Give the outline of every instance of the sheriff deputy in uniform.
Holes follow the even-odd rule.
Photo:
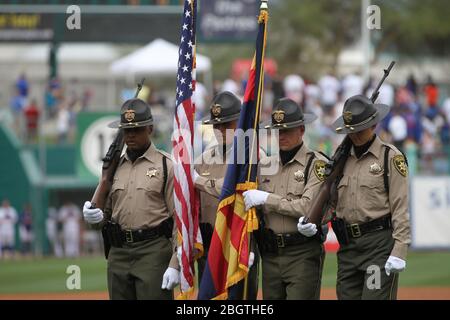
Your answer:
[[[264,299],[319,299],[320,295],[321,277],[324,255],[324,250],[321,236],[307,237],[297,233],[298,218],[306,214],[324,179],[325,157],[309,149],[302,140],[305,132],[305,125],[314,121],[317,117],[313,114],[303,113],[300,108],[292,99],[282,98],[277,103],[272,113],[271,122],[264,128],[279,130],[279,154],[271,156],[269,163],[278,163],[278,171],[272,175],[263,175],[262,169],[259,179],[259,190],[251,190],[244,192],[244,201],[247,208],[261,205],[263,215],[260,219],[262,225],[258,231],[258,245],[262,259],[262,287]]]
[[[376,126],[389,112],[389,106],[382,104],[374,104],[366,96],[358,95],[350,98],[344,104],[343,115],[332,124],[338,134],[348,134],[352,144],[351,151],[344,168],[343,175],[339,182],[337,189],[336,217],[332,221],[333,228],[340,243],[338,254],[337,299],[396,299],[399,272],[405,269],[407,249],[410,242],[410,228],[408,210],[408,170],[404,155],[393,145],[383,142],[375,133]],[[299,231],[308,229],[310,224],[303,225],[299,224]],[[378,277],[379,282],[373,280]]]
[[[110,127],[123,129],[125,142],[127,146],[125,154],[121,157],[106,204],[104,213],[99,209],[92,209],[89,201],[85,203],[83,210],[84,220],[98,228],[109,222],[108,235],[114,239],[108,256],[107,279],[110,299],[173,299],[172,289],[179,283],[179,268],[176,252],[176,229],[173,222],[173,170],[170,156],[155,148],[150,139],[153,128],[153,120],[150,108],[145,102],[139,99],[129,99],[121,107],[121,120],[109,124]]]
[[[195,181],[196,188],[200,190],[200,198],[201,202],[200,213],[200,226],[205,252],[204,256],[197,260],[198,264],[199,279],[201,279],[207,260],[207,255],[213,233],[219,201],[221,191],[228,164],[227,159],[231,158],[231,151],[233,142],[234,130],[236,129],[241,107],[241,103],[240,99],[230,92],[226,91],[217,94],[213,100],[210,109],[210,115],[204,118],[202,123],[206,125],[212,125],[218,142],[215,146],[204,151],[200,159],[197,159],[195,168],[197,175]],[[249,279],[248,294],[247,299],[256,301],[258,284],[257,261],[255,263],[255,255],[253,251],[249,258],[251,267],[249,274]]]

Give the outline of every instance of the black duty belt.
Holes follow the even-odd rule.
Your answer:
[[[311,237],[307,237],[297,232],[291,233],[280,233],[276,234],[272,229],[262,227],[254,232],[255,239],[258,245],[259,250],[262,256],[269,254],[279,254],[281,249],[287,247],[304,244],[309,242],[318,240],[316,236]]]
[[[275,234],[276,243],[278,248],[282,248],[295,245],[301,244],[309,241],[311,239],[299,233],[283,233],[281,234]]]
[[[365,234],[392,228],[391,216],[389,213],[388,215],[381,217],[365,223],[359,224],[353,223],[355,224],[346,224],[346,228],[348,236],[352,238],[358,238]]]
[[[153,228],[136,230],[121,230],[121,236],[123,243],[133,243],[148,240],[152,240],[157,238],[163,235],[159,227],[157,227]]]

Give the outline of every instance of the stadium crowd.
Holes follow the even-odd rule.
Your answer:
[[[377,102],[393,106],[389,115],[378,128],[378,133],[387,141],[391,142],[403,151],[410,160],[411,173],[420,172],[430,174],[450,173],[450,165],[448,161],[450,150],[450,97],[428,76],[426,83],[421,83],[411,74],[403,83],[395,86],[386,82],[381,88]],[[31,94],[32,88],[24,73],[17,80],[10,101],[9,110],[2,110],[0,118],[11,125],[26,143],[37,143],[39,123],[45,116],[43,127],[48,142],[61,144],[74,142],[76,133],[76,117],[79,112],[92,110],[90,104],[94,93],[91,89],[75,90],[77,80],[71,80],[65,85],[57,78],[50,80],[43,96],[43,106],[38,104],[36,93]],[[341,113],[345,100],[352,95],[364,93],[369,97],[374,88],[374,78],[365,83],[359,74],[349,74],[341,78],[330,73],[320,76],[316,83],[297,74],[266,76],[262,115],[262,120],[268,119],[274,101],[285,95],[299,103],[305,111],[315,113],[319,119],[313,126],[308,135],[312,145],[330,155],[340,141],[331,129],[331,124]],[[166,125],[156,132],[163,144],[167,144],[166,150],[169,149],[174,104],[173,93],[169,90],[163,90],[149,84],[146,91],[147,101],[158,118]],[[245,89],[246,78],[232,77],[223,81],[215,81],[213,89],[213,94],[209,94],[204,85],[198,81],[196,89],[196,119],[200,119],[209,112],[209,102],[212,96],[220,91],[231,91],[242,98]]]

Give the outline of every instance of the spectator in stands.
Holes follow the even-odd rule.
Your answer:
[[[447,121],[450,125],[450,97],[447,97],[444,101],[442,106],[442,110],[443,112],[446,116]]]
[[[418,89],[417,88],[417,83],[413,74],[410,74],[406,82],[406,88],[413,96],[417,96]]]
[[[57,120],[58,142],[58,143],[63,144],[67,142],[67,139],[70,127],[70,118],[71,116],[69,111],[67,107],[64,103],[61,103],[58,108]]]
[[[15,251],[15,226],[17,222],[18,218],[16,209],[11,206],[8,199],[4,199],[2,203],[2,207],[0,209],[0,243],[2,247],[2,254],[7,258],[13,256]]]
[[[60,209],[59,214],[59,219],[63,225],[64,251],[66,257],[78,257],[80,253],[80,232],[81,212],[78,206],[67,200]]]
[[[272,85],[273,97],[273,101],[277,101],[283,97],[287,96],[286,95],[283,88],[283,81],[280,75],[278,74],[276,74],[272,79]]]
[[[346,76],[343,80],[341,85],[342,87],[343,100],[345,101],[346,100],[352,96],[362,94],[363,92],[364,81],[363,81],[362,77],[358,74],[351,73]]]
[[[46,221],[46,231],[47,237],[49,241],[51,249],[51,253],[57,257],[63,257],[63,251],[60,239],[61,223],[59,222],[57,209],[53,207],[48,207],[48,213]]]
[[[19,221],[19,232],[21,244],[21,250],[22,254],[27,255],[32,253],[32,243],[33,239],[32,222],[32,209],[30,204],[26,204],[23,210],[20,214]]]
[[[81,101],[81,111],[87,111],[89,108],[93,95],[93,91],[89,88],[85,88],[83,92],[82,98]]]
[[[13,127],[18,135],[21,133],[22,123],[21,124],[22,115],[26,102],[26,98],[22,96],[17,88],[16,87],[14,96],[11,98],[10,103],[10,109],[13,116]]]
[[[37,138],[38,134],[39,119],[40,113],[39,109],[37,105],[36,99],[33,99],[30,104],[26,107],[24,111],[26,130],[26,138],[28,142],[35,142]]]
[[[431,76],[428,76],[428,79],[426,84],[424,88],[424,92],[426,97],[427,106],[430,108],[436,108],[437,106],[439,95],[439,91],[437,86],[434,82]]]
[[[450,144],[450,124],[445,113],[443,113],[442,115],[443,121],[444,119],[443,124],[441,128],[440,135],[440,137],[442,145],[448,147]]]
[[[20,96],[24,98],[27,98],[29,93],[29,83],[27,79],[26,80],[26,75],[23,73],[22,73],[19,78],[16,82],[16,87]]]
[[[401,115],[399,106],[392,109],[392,116],[390,119],[388,126],[388,130],[392,138],[392,142],[399,150],[404,151],[404,143],[407,137],[407,123],[403,116]]]
[[[305,85],[303,78],[297,74],[290,74],[285,77],[283,83],[283,88],[287,98],[288,98],[294,101],[299,105],[303,105],[303,93]]]
[[[328,114],[332,112],[335,105],[338,101],[338,94],[340,90],[340,84],[336,77],[333,74],[329,73],[320,78],[318,84],[321,91],[321,103],[325,113]]]
[[[195,85],[195,92],[194,99],[196,110],[196,115],[195,113],[196,120],[198,120],[204,117],[209,110],[207,107],[208,102],[210,101],[210,97],[209,96],[208,91],[204,85],[200,82],[197,81]]]
[[[222,83],[222,87],[220,91],[229,91],[233,93],[239,97],[242,96],[241,88],[240,87],[237,81],[231,77],[227,79]]]
[[[52,119],[53,118],[57,115],[58,111],[58,110],[57,106],[61,99],[62,92],[62,88],[60,82],[58,78],[54,78],[49,81],[45,94],[45,105],[47,109],[48,118]]]

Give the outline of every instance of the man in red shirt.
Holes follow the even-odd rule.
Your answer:
[[[27,134],[27,141],[30,142],[35,141],[37,137],[37,134],[39,119],[40,112],[35,99],[33,99],[28,107],[25,108],[24,113],[26,122]]]
[[[428,80],[426,85],[424,89],[428,106],[429,107],[436,107],[438,102],[438,97],[439,93],[437,85],[436,85],[431,77],[432,76],[428,76]]]

